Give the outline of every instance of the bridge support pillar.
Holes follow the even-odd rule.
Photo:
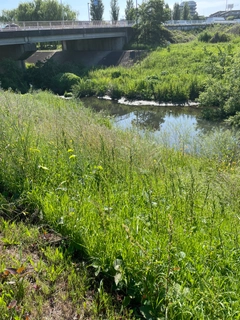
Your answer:
[[[24,60],[25,60],[35,52],[37,51],[36,46],[35,44],[25,43],[27,44],[13,45],[7,45],[1,46],[0,55],[0,60],[2,60],[6,58],[9,58],[14,60],[17,61],[20,67],[25,67]]]

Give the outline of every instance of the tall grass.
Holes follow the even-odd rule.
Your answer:
[[[141,100],[154,100],[160,102],[168,102],[179,103],[191,100],[192,101],[198,99],[201,93],[207,90],[208,84],[216,74],[221,74],[227,71],[233,57],[238,57],[239,47],[236,38],[230,42],[218,44],[207,43],[203,43],[196,40],[189,43],[171,45],[164,48],[159,48],[149,53],[147,57],[132,66],[131,68],[115,67],[94,70],[90,71],[84,79],[74,86],[73,90],[76,97],[88,95],[108,95],[113,99],[118,99],[123,96],[128,99]]]
[[[31,208],[37,209],[54,228],[69,236],[72,248],[79,256],[84,257],[95,270],[95,274],[101,281],[101,290],[111,283],[111,290],[124,294],[123,307],[128,306],[134,308],[135,312],[147,319],[163,318],[168,319],[232,319],[237,317],[240,308],[239,263],[239,176],[238,153],[230,163],[224,155],[216,159],[211,152],[203,157],[170,148],[166,143],[162,146],[151,139],[145,138],[132,131],[121,132],[113,128],[108,120],[92,113],[75,100],[67,101],[46,92],[42,92],[31,95],[16,95],[10,92],[0,92],[1,155],[0,178],[1,193],[6,196],[18,198],[26,205],[25,215],[31,215]],[[229,146],[223,146],[224,151]]]

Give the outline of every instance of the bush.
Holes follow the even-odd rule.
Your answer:
[[[60,64],[57,63],[52,60],[48,60],[45,62],[37,61],[36,65],[32,65],[27,68],[26,73],[27,80],[34,88],[46,90],[46,89],[50,89],[51,87],[52,78],[61,72],[62,72]]]
[[[233,116],[231,116],[226,120],[225,121],[225,122],[234,127],[239,128],[240,128],[240,112],[235,112],[237,113]]]
[[[210,32],[205,31],[201,33],[200,33],[198,37],[198,41],[205,42],[209,42],[212,37],[212,34],[208,33]]]
[[[222,33],[216,32],[212,38],[211,38],[209,42],[211,43],[226,42],[230,41],[231,39],[231,37],[225,33]]]
[[[25,75],[23,69],[22,69],[18,66],[16,61],[9,59],[5,59],[0,62],[0,84],[2,88],[6,90],[11,89],[14,91],[20,91],[21,93],[25,93],[28,91],[29,87],[25,79]]]
[[[59,73],[54,77],[52,78],[51,89],[52,89],[54,93],[63,94],[67,91],[67,92],[72,90],[72,87],[78,83],[79,83],[80,79],[81,78],[72,73]]]
[[[80,82],[79,80],[74,86],[73,84],[72,90],[74,97],[79,98],[87,96],[92,96],[96,94],[96,90],[95,90],[93,81],[89,79],[84,79],[80,78]]]

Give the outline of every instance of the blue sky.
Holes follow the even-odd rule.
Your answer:
[[[218,1],[214,0],[210,1],[202,0],[195,0],[197,4],[197,12],[201,15],[207,16],[210,14],[220,10],[225,10],[227,5],[231,4],[235,5],[233,9],[240,10],[240,2],[236,0],[220,0]],[[71,9],[79,13],[78,20],[88,20],[88,4],[89,0],[57,0],[62,3],[70,5]],[[0,15],[2,10],[7,10],[17,8],[20,2],[28,2],[26,1],[32,2],[29,0],[21,0],[23,1],[15,0],[0,0]],[[104,8],[104,19],[109,21],[110,17],[110,0],[103,0]],[[124,13],[126,5],[126,0],[118,0],[120,8],[120,18],[124,18]],[[168,3],[171,9],[175,3],[180,3],[183,1],[169,0],[165,0],[165,3]],[[141,4],[143,0],[134,0],[134,4]]]

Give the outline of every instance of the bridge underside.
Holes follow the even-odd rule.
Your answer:
[[[62,44],[63,50],[80,51],[111,51],[122,50],[124,46],[126,43],[126,38],[124,37],[117,37],[113,38],[104,38],[77,40],[73,40],[63,41]]]
[[[62,41],[62,50],[66,52],[68,51],[71,52],[75,51],[82,52],[87,52],[91,51],[95,52],[112,51],[122,50],[126,42],[126,37],[117,37],[115,38],[105,38],[77,40],[68,40]],[[37,51],[36,44],[27,43],[25,44],[14,44],[1,46],[0,55],[0,61],[6,58],[10,58],[16,61],[20,67],[25,68],[25,60],[26,60]]]
[[[17,61],[24,63],[24,61],[36,51],[36,43],[61,42],[63,51],[73,52],[74,51],[82,52],[112,51],[122,50],[125,44],[129,41],[133,34],[132,27],[105,26],[100,28],[96,27],[85,27],[83,28],[63,29],[59,28],[53,29],[43,29],[33,30],[21,29],[19,30],[0,32],[0,60],[7,58],[11,58]]]
[[[31,44],[27,43],[28,44],[23,44],[9,45],[1,46],[0,55],[0,60],[7,59],[5,58],[10,58],[18,62],[19,66],[23,67],[24,65],[24,60],[25,60],[33,54],[37,50],[35,44]]]

